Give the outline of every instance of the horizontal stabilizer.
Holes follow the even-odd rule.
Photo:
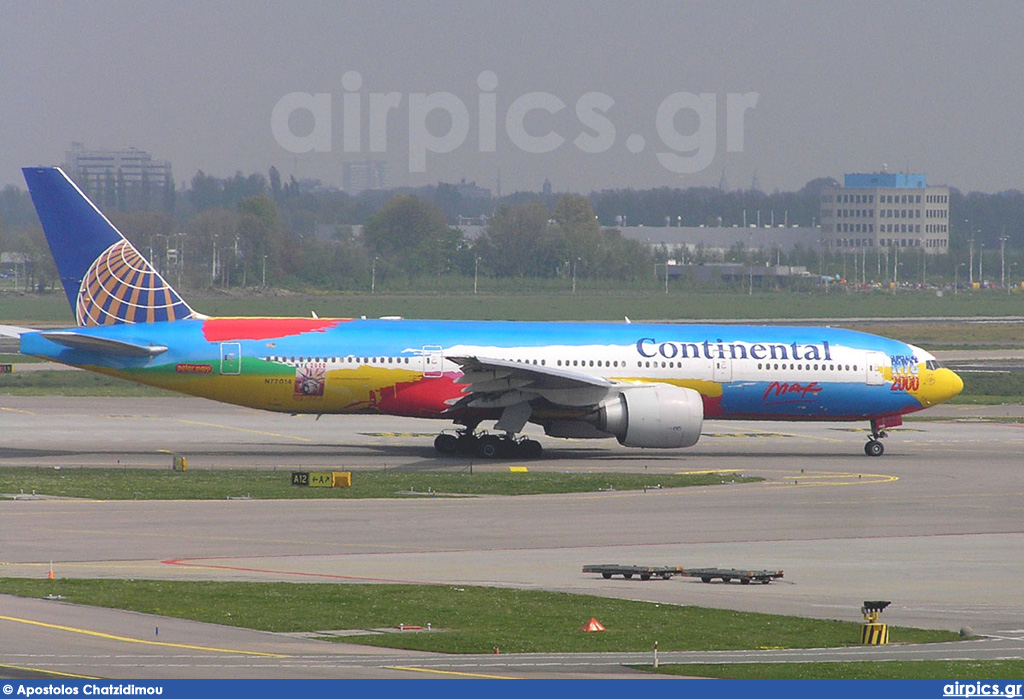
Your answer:
[[[39,334],[46,339],[70,348],[126,357],[152,357],[167,351],[169,347],[156,345],[144,345],[93,336],[70,331],[47,331]]]
[[[33,329],[25,328],[16,326],[4,325],[0,325],[0,337],[18,338],[23,334],[36,331]]]

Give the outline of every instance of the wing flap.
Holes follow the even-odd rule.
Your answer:
[[[447,357],[462,368],[464,375],[455,381],[464,385],[462,398],[452,402],[449,412],[467,408],[505,408],[542,399],[557,405],[577,407],[585,407],[595,405],[617,389],[618,383],[602,378],[583,373],[540,365],[476,357]]]

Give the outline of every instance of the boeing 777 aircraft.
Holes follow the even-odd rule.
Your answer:
[[[4,326],[5,334],[20,335],[22,353],[113,376],[224,402],[286,413],[373,413],[452,420],[457,429],[439,434],[434,443],[438,452],[535,458],[541,455],[541,443],[520,435],[527,423],[539,424],[550,437],[615,439],[628,447],[679,448],[697,444],[704,419],[831,421],[868,421],[871,427],[864,453],[881,456],[884,429],[902,424],[902,416],[946,401],[963,390],[961,378],[918,347],[878,336],[833,328],[730,325],[460,321],[304,318],[211,318],[195,312],[59,168],[25,168],[24,174],[77,322],[75,328],[39,331]],[[496,421],[492,433],[477,431],[481,423]]]

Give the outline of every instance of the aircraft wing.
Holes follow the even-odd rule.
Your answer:
[[[463,375],[455,382],[466,386],[462,389],[465,395],[450,406],[449,411],[465,408],[506,408],[521,406],[525,409],[531,401],[542,398],[555,405],[582,408],[595,406],[610,395],[616,393],[620,384],[603,378],[583,373],[533,364],[477,357],[446,357],[462,367]]]

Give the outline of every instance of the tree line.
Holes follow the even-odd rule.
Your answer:
[[[575,278],[630,282],[650,279],[670,255],[668,249],[651,248],[621,236],[619,226],[737,226],[758,224],[816,225],[822,187],[836,182],[828,178],[815,179],[796,192],[723,191],[712,188],[629,190],[606,190],[589,194],[516,193],[499,199],[463,199],[453,185],[350,194],[283,177],[275,167],[268,172],[220,178],[198,171],[184,191],[153,198],[148,206],[118,207],[115,200],[106,214],[172,283],[192,288],[269,286],[341,290],[362,288],[396,279],[413,286],[417,279],[450,276],[480,276],[513,279]],[[1015,190],[994,194],[952,191],[950,205],[950,255],[928,262],[910,257],[903,261],[908,275],[920,265],[923,276],[954,271],[971,238],[991,256],[1005,234],[1007,250],[1024,249],[1024,193]],[[27,192],[11,185],[0,191],[0,253],[17,252],[32,261],[29,283],[53,284],[56,275]],[[874,264],[838,255],[821,255],[809,250],[751,251],[735,245],[723,256],[713,256],[702,249],[672,256],[681,262],[733,261],[754,264],[796,264],[834,275],[856,267],[862,277],[876,277],[886,263],[873,254]],[[486,221],[481,234],[471,238],[453,224],[465,216]]]

